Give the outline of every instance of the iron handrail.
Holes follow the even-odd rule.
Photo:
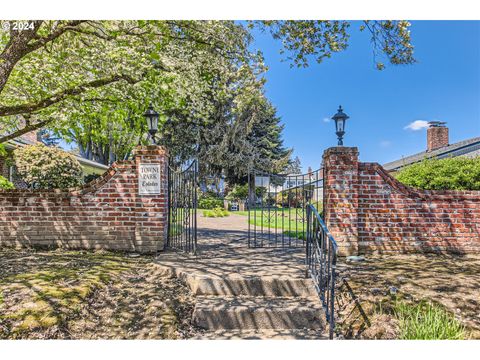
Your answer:
[[[307,271],[313,280],[317,292],[324,308],[326,315],[326,319],[329,324],[329,338],[333,339],[335,324],[334,302],[335,298],[335,277],[338,247],[336,242],[313,204],[307,204],[307,228],[306,261]]]

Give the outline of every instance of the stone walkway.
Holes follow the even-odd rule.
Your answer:
[[[198,218],[198,229],[197,256],[183,254],[176,252],[165,252],[160,254],[157,261],[163,268],[166,275],[179,277],[185,281],[197,298],[197,303],[194,313],[194,323],[208,331],[202,338],[224,338],[318,339],[323,337],[322,332],[325,325],[323,312],[311,279],[305,277],[305,249],[301,247],[284,249],[280,247],[248,248],[248,217],[239,215],[233,215],[223,218],[204,218],[201,214]]]

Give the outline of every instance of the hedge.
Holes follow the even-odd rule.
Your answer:
[[[14,187],[13,183],[12,183],[2,176],[0,176],[0,190],[3,189],[5,190],[14,189]]]
[[[455,157],[456,158],[436,159],[426,159],[418,163],[407,166],[394,175],[399,181],[405,184],[416,188],[428,190],[480,190],[480,157],[475,158]]]

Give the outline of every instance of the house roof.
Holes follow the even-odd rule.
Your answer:
[[[34,142],[32,142],[28,140],[21,137],[18,138],[13,140],[10,140],[5,143],[5,148],[8,150],[13,150],[19,146],[30,145],[34,145]]]
[[[80,164],[85,165],[86,165],[100,169],[104,170],[108,170],[109,166],[103,164],[90,160],[84,158],[78,155],[75,155],[74,153],[74,155],[80,163]]]
[[[432,151],[425,151],[390,162],[383,165],[384,168],[389,171],[394,171],[411,164],[421,161],[426,158],[436,158],[440,159],[443,158],[460,156],[473,157],[480,156],[480,137],[476,137],[465,140],[436,149]]]
[[[109,167],[103,164],[90,160],[84,158],[79,155],[73,154],[79,162],[82,165],[91,168],[98,169],[103,171],[108,170]],[[26,139],[22,138],[16,138],[5,143],[5,148],[8,150],[14,150],[15,148],[27,145],[33,145],[34,143]]]

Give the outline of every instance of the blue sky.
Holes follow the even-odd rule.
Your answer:
[[[413,21],[411,28],[412,41],[415,47],[416,64],[404,66],[388,66],[382,71],[375,70],[368,32],[359,32],[360,22],[353,22],[349,30],[351,35],[349,46],[346,51],[334,55],[320,64],[313,62],[309,68],[304,69],[290,68],[288,63],[281,62],[280,43],[272,39],[269,34],[255,33],[254,47],[262,50],[269,69],[266,75],[266,94],[275,106],[285,126],[284,135],[285,146],[294,147],[294,154],[300,157],[304,170],[309,166],[315,169],[319,167],[323,150],[336,144],[333,121],[328,121],[341,104],[350,118],[346,126],[344,146],[358,146],[361,161],[385,163],[426,149],[426,132],[424,128],[414,131],[404,127],[417,120],[445,120],[450,130],[450,143],[480,135],[480,21]]]

